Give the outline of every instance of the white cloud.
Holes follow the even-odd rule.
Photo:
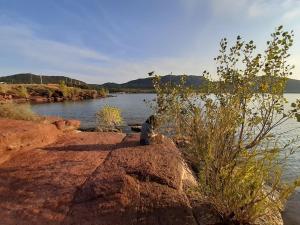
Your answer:
[[[17,62],[9,62],[10,65],[5,64],[5,61],[0,61],[1,74],[10,74],[18,72],[51,73],[65,75],[76,75],[76,77],[88,82],[97,83],[112,81],[116,82],[121,82],[140,77],[145,75],[151,70],[155,70],[159,73],[164,74],[172,72],[176,74],[188,73],[193,74],[200,74],[202,70],[198,59],[189,57],[175,58],[157,58],[130,60],[111,58],[107,55],[84,47],[75,46],[55,41],[45,39],[38,36],[33,30],[28,27],[19,25],[9,26],[0,25],[0,46],[1,52],[0,59],[5,53],[12,55],[12,60],[22,58],[22,62],[19,66]]]
[[[248,0],[211,0],[211,3],[213,14],[219,16],[225,16],[229,15],[233,16],[235,14],[240,12],[245,6],[248,2]]]
[[[60,58],[69,59],[69,60],[76,59],[91,59],[101,61],[105,61],[109,59],[109,57],[89,49],[70,45],[59,42],[38,38],[30,29],[23,26],[0,26],[0,44],[2,48],[8,48],[8,46],[13,49],[17,49],[20,53],[32,58],[51,63],[59,62]]]
[[[181,74],[185,73],[199,75],[206,69],[213,72],[214,68],[214,63],[210,54],[214,55],[218,52],[192,53],[179,57],[164,57],[136,59],[134,60],[113,58],[106,54],[80,46],[76,46],[56,41],[45,39],[41,37],[29,27],[19,25],[7,26],[0,25],[0,65],[2,75],[20,72],[29,72],[51,74],[67,75],[91,83],[116,82],[124,82],[129,80],[147,76],[148,72],[154,70],[161,75],[171,73],[176,74]],[[299,74],[298,79],[300,79],[300,69],[297,65],[300,59],[294,51],[292,61],[296,66],[295,75]],[[6,60],[1,60],[6,58],[6,54],[12,57]],[[13,61],[19,59],[23,62]]]
[[[211,3],[212,9],[214,14],[218,16],[241,17],[248,17],[249,19],[266,17],[279,18],[289,19],[294,19],[299,18],[300,8],[300,0],[212,0]]]
[[[183,8],[187,15],[188,14],[194,14],[192,13],[196,12],[197,8],[201,2],[201,0],[179,0],[179,1],[183,7]]]
[[[26,72],[25,70],[31,70],[27,72],[33,72],[43,73],[49,71],[63,71],[68,74],[76,72],[79,73],[95,74],[102,71],[95,65],[108,62],[110,60],[109,56],[84,47],[75,46],[56,41],[49,40],[38,37],[30,28],[21,25],[7,26],[0,25],[0,39],[1,57],[6,58],[4,54],[11,55],[12,59],[22,59],[21,65],[18,65],[19,62],[10,62],[9,64],[14,66],[9,70],[8,66],[0,62],[2,69],[5,68],[7,73],[20,72]],[[3,71],[1,71],[2,75]]]
[[[249,17],[258,17],[268,15],[271,11],[272,6],[265,1],[263,0],[259,0],[261,1],[253,1],[252,5],[251,3],[248,9],[248,13]]]
[[[295,8],[290,10],[283,14],[282,19],[285,22],[289,22],[297,20],[299,21],[300,19],[300,6],[297,8]]]

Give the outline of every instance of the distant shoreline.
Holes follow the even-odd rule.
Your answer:
[[[92,89],[84,89],[76,87],[68,86],[64,84],[4,84],[0,84],[0,103],[24,103],[28,102],[33,103],[48,103],[70,101],[80,101],[84,100],[102,98],[111,97],[105,89],[98,90]]]

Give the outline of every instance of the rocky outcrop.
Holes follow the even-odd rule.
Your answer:
[[[20,150],[26,142],[27,150],[19,152],[0,164],[0,212],[1,224],[8,225],[38,225],[42,224],[91,225],[207,225],[219,224],[221,220],[213,208],[195,198],[188,191],[190,187],[194,187],[197,183],[193,175],[183,160],[179,151],[171,140],[164,138],[161,143],[144,146],[139,146],[139,135],[126,135],[119,133],[75,132],[62,132],[51,124],[38,124],[22,121],[0,120],[0,125],[1,143],[2,149],[7,148],[16,137]],[[3,125],[4,121],[10,122]],[[44,132],[40,131],[43,126]]]
[[[12,102],[12,97],[13,99],[12,95],[2,94],[0,92],[0,104],[2,102],[6,102],[4,103],[8,102]]]
[[[29,151],[25,151],[4,162],[0,166],[0,215],[3,224],[137,224],[196,224],[187,197],[182,189],[183,185],[184,169],[179,152],[171,141],[151,146],[139,146],[139,135],[126,137],[121,133],[69,132],[61,134],[54,143],[43,147],[36,146]]]
[[[54,121],[53,123],[57,128],[58,129],[62,131],[71,131],[76,130],[80,128],[80,124],[81,124],[79,120],[56,120],[58,121]]]
[[[0,165],[0,212],[1,224],[31,225],[52,224],[63,224],[64,219],[68,213],[70,205],[77,190],[93,172],[105,159],[109,153],[117,143],[121,142],[124,136],[120,134],[74,133],[68,133],[59,138],[57,142],[42,148],[32,149],[16,156],[11,160]]]
[[[62,86],[58,84],[0,84],[0,103],[12,102],[17,103],[31,102],[36,103],[46,103],[67,101],[71,100],[72,101],[78,101],[88,99],[102,98],[107,96],[97,92],[96,90],[86,89],[70,86]],[[1,89],[1,85],[5,85],[4,88]]]
[[[167,140],[165,143],[154,145],[131,147],[125,147],[112,151],[104,162],[86,181],[79,190],[75,194],[69,213],[65,220],[65,224],[71,224],[128,225],[136,224],[171,225],[196,224],[189,201],[182,188],[183,186],[184,168],[180,154],[174,144]]]
[[[48,97],[38,96],[32,96],[28,99],[32,102],[35,103],[46,103],[51,101]]]
[[[58,137],[61,133],[54,125],[50,124],[46,124],[35,122],[17,120],[3,119],[0,118],[0,164],[8,160],[15,155],[20,153],[20,151],[24,151],[30,149],[47,145],[54,142]]]

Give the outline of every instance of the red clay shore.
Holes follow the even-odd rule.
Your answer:
[[[185,164],[179,151],[172,141],[165,139],[162,143],[145,146],[139,146],[139,136],[116,133],[79,132],[73,129],[58,129],[57,124],[20,121],[5,119],[0,119],[0,224],[8,225],[55,224],[92,225],[147,225],[206,225],[220,224],[221,219],[209,206],[194,199],[189,193],[189,188],[196,185],[195,179]],[[282,224],[279,219],[276,223],[271,221],[262,224]]]

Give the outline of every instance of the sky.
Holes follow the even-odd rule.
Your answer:
[[[203,70],[214,71],[215,65],[213,58],[217,55],[221,38],[226,37],[233,44],[237,35],[241,35],[245,40],[254,40],[258,47],[258,51],[263,51],[271,34],[277,26],[284,25],[285,30],[294,30],[295,36],[295,43],[291,50],[290,63],[296,66],[293,77],[300,80],[300,0],[0,0],[0,76],[24,72],[49,75],[65,75],[90,83],[116,82],[120,83],[139,78],[147,77],[147,73],[154,70],[157,74],[188,74],[201,75]]]

